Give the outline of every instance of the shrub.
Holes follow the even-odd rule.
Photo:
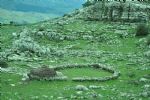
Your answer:
[[[0,60],[0,67],[5,68],[9,67],[8,66],[7,62],[2,60]]]
[[[38,31],[39,30],[40,31],[44,31],[45,29],[43,26],[39,27]]]
[[[26,52],[29,54],[35,54],[39,56],[43,56],[44,55],[49,56],[50,52],[51,52],[50,48],[44,46],[40,46],[36,41],[34,41],[31,37],[27,36],[24,38],[20,38],[17,40],[13,42],[13,48],[21,52],[27,53]]]
[[[145,24],[139,24],[137,27],[136,32],[136,36],[145,36],[149,34],[149,30],[147,25]]]
[[[150,34],[147,38],[147,45],[150,45]]]
[[[85,2],[83,5],[82,3],[83,7],[87,7],[91,5],[93,5],[93,3],[89,1]]]
[[[146,52],[143,54],[148,58],[150,58],[150,50]]]

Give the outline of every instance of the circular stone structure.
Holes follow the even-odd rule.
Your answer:
[[[38,80],[45,78],[55,77],[56,75],[56,71],[54,69],[50,68],[49,68],[46,66],[40,68],[29,70],[31,71],[27,74],[30,80],[36,79],[40,79]]]
[[[76,77],[72,78],[72,81],[80,82],[87,81],[93,81],[104,82],[105,81],[117,79],[120,75],[120,72],[113,70],[113,69],[101,64],[76,64],[72,65],[68,65],[58,66],[53,69],[58,70],[64,70],[70,68],[85,68],[90,67],[98,70],[102,70],[106,71],[110,73],[112,73],[112,75],[111,76],[99,77],[83,77],[85,76],[81,77]]]
[[[77,82],[92,81],[103,82],[105,81],[117,79],[120,75],[120,72],[117,71],[107,66],[100,64],[73,64],[71,65],[67,65],[57,66],[53,68],[45,67],[45,66],[43,67],[30,70],[31,71],[27,74],[29,79],[32,80],[47,80],[51,81],[52,80],[56,80],[67,81],[67,77],[65,76],[60,72],[57,71],[62,70],[73,68],[93,68],[97,70],[103,70],[112,74],[111,76],[99,77],[89,77],[85,76],[81,77],[74,77],[70,80]]]

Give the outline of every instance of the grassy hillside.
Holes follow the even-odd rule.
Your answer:
[[[51,48],[51,52],[47,55],[47,54],[38,55],[38,53],[32,53],[28,50],[27,56],[25,51],[21,51],[20,52],[21,48],[16,47],[16,50],[18,50],[19,55],[14,53],[15,54],[11,55],[8,61],[9,66],[11,66],[7,69],[13,71],[10,73],[3,71],[1,74],[1,100],[18,100],[22,99],[35,100],[75,100],[73,99],[82,100],[82,99],[89,100],[128,100],[132,99],[139,100],[149,100],[149,84],[150,62],[149,58],[145,54],[149,49],[146,43],[141,40],[146,40],[147,37],[136,37],[135,34],[136,25],[127,23],[123,24],[115,22],[115,23],[102,22],[98,21],[85,21],[81,20],[64,18],[65,19],[56,19],[52,21],[24,26],[1,26],[0,30],[1,38],[1,53],[13,48],[13,42],[20,39],[20,37],[14,37],[13,32],[20,34],[23,29],[27,30],[27,37],[29,36],[39,45],[44,49],[43,45],[44,46]],[[121,75],[118,79],[104,82],[75,82],[71,81],[71,78],[79,76],[100,77],[104,77],[112,74],[102,70],[97,70],[89,68],[80,68],[60,70],[63,74],[69,78],[67,81],[35,81],[37,80],[26,82],[21,80],[23,76],[22,75],[32,68],[39,67],[43,65],[55,66],[73,64],[86,64],[99,63],[103,64],[107,66],[112,66],[113,69],[120,71]],[[78,91],[76,88],[77,85],[82,85],[86,86],[89,90]],[[50,38],[47,34],[55,35]],[[99,87],[97,88],[91,88],[91,86]],[[67,35],[69,37],[63,37]]]
[[[39,1],[35,0],[0,0],[0,7],[4,9],[17,11],[28,12],[33,11],[31,12],[47,13],[55,13],[55,14],[57,13],[64,14],[64,12],[67,13],[68,11],[72,11],[73,9],[80,8],[85,1],[83,0],[37,0]]]
[[[10,23],[8,22],[13,21],[19,24],[33,23],[46,20],[53,18],[58,17],[58,15],[52,14],[46,14],[34,12],[26,12],[12,11],[4,9],[1,9],[0,7],[0,22],[3,23]]]

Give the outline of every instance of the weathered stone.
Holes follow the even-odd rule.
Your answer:
[[[102,3],[104,2],[98,2],[91,6],[84,8],[81,10],[80,9],[80,13],[75,17],[87,20],[102,20],[119,21],[125,21],[136,22],[143,21],[145,22],[150,19],[150,6],[145,4],[145,3],[134,2],[132,1],[125,2],[111,1],[112,2],[108,2]]]
[[[145,82],[149,81],[145,78],[140,78],[139,82],[140,81],[141,82]]]
[[[76,90],[81,91],[85,91],[89,90],[86,86],[82,85],[77,85],[75,88]]]

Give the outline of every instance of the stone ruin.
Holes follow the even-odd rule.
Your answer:
[[[140,21],[146,22],[150,20],[150,5],[144,0],[140,2],[137,0],[126,0],[126,2],[123,2],[123,0],[110,0],[103,2],[100,0],[99,0],[90,6],[84,8],[80,10],[76,16],[76,18],[87,20],[103,20],[114,21],[137,22],[142,22]]]
[[[38,68],[30,70],[31,71],[27,74],[29,79],[30,80],[34,80],[34,79],[38,80],[42,79],[46,79],[54,77],[57,75],[56,71],[52,68],[50,68],[46,66],[42,66],[41,68]]]
[[[54,80],[58,80],[65,81],[67,80],[67,76],[65,76],[60,72],[57,71],[62,70],[70,68],[86,68],[90,67],[98,70],[103,70],[112,74],[111,76],[97,77],[89,77],[85,76],[81,77],[75,77],[71,79],[72,81],[77,82],[93,81],[102,82],[112,80],[118,79],[120,75],[120,72],[117,71],[111,68],[101,64],[74,64],[70,65],[64,65],[51,68],[50,68],[47,66],[42,66],[42,67],[30,70],[30,72],[26,75],[29,77],[24,80],[50,80],[48,81]]]

